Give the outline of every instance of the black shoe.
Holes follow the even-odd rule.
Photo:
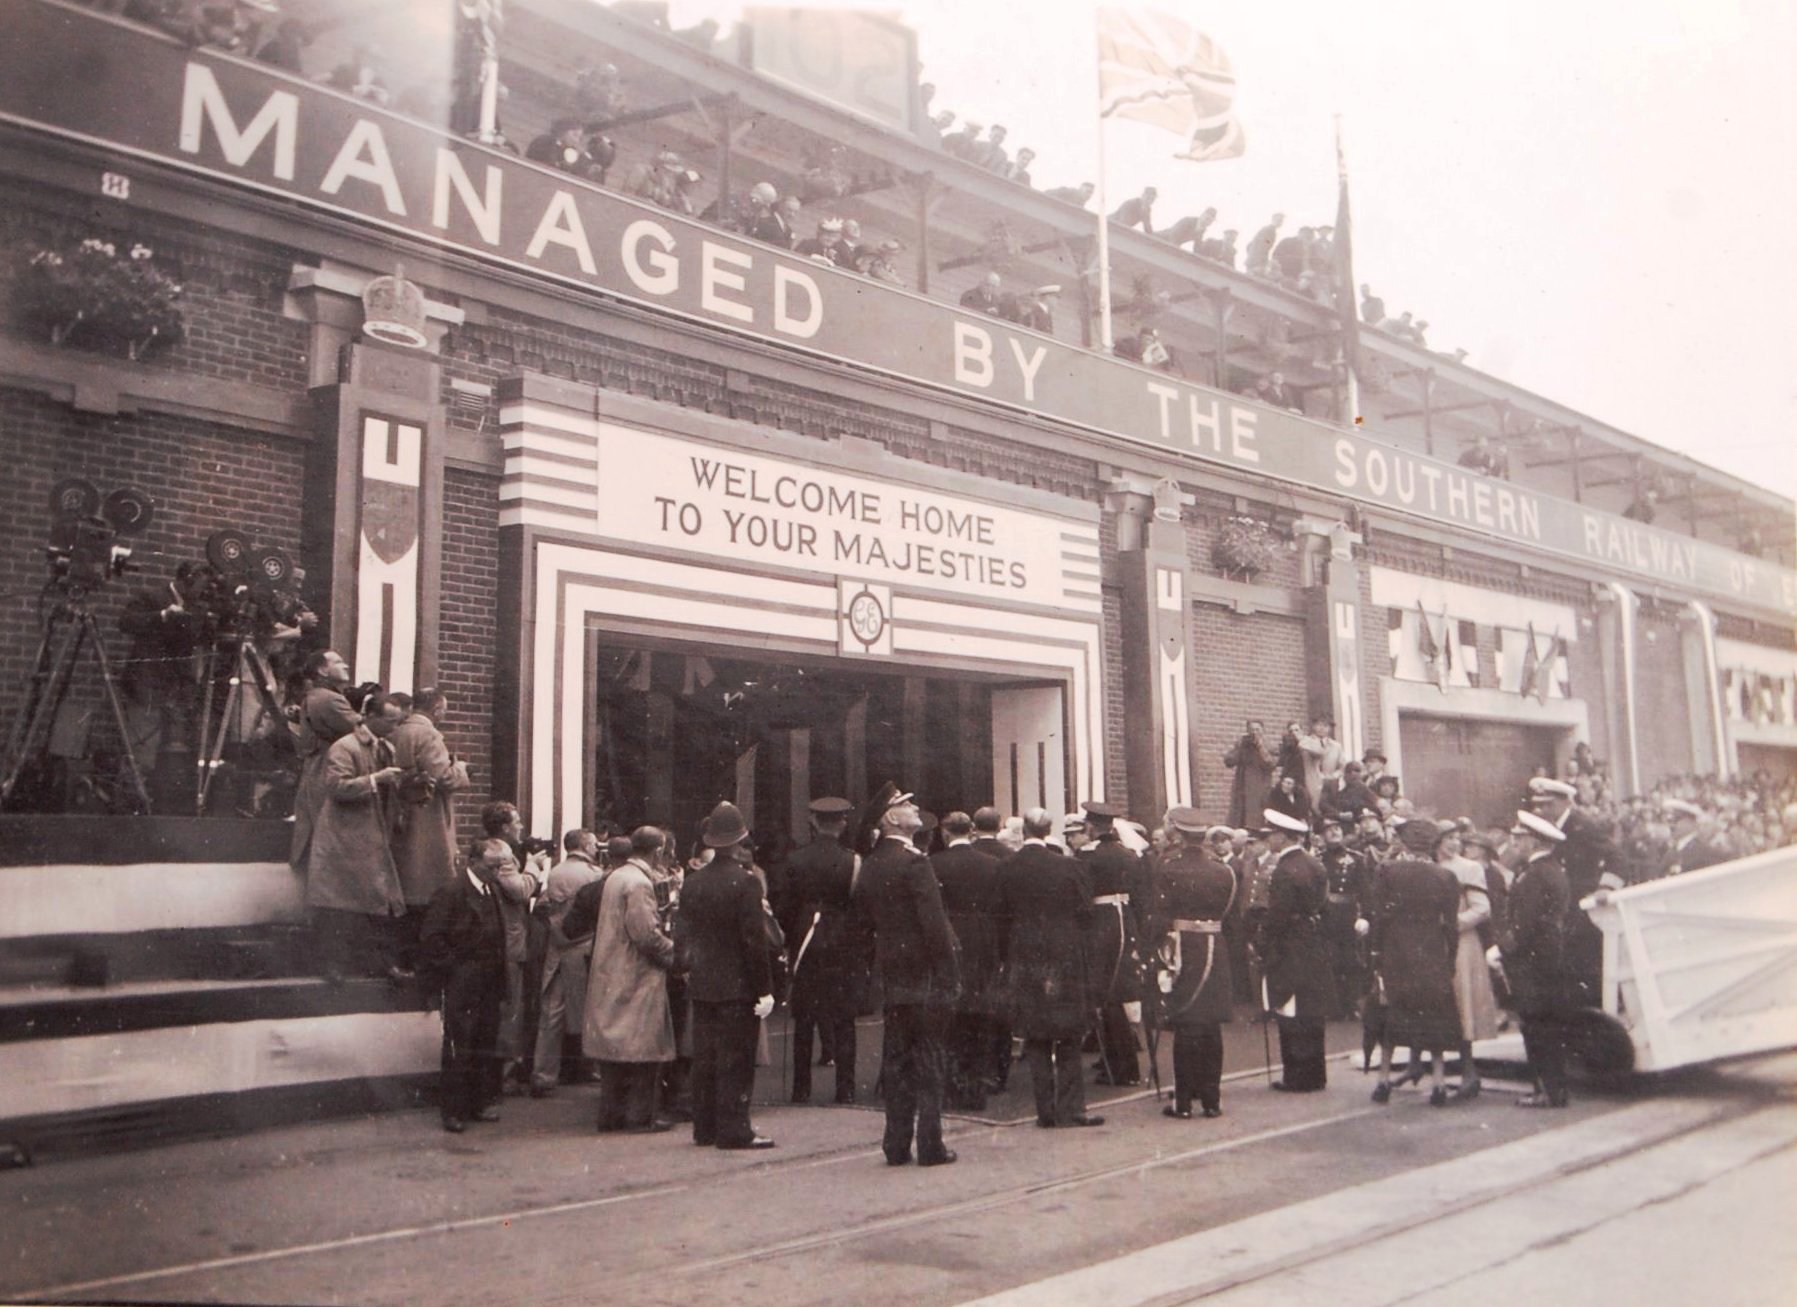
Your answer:
[[[695,1135],[692,1141],[695,1146],[704,1147],[714,1147],[716,1143],[715,1138],[710,1136],[702,1137]]]
[[[1167,1117],[1178,1119],[1189,1119],[1193,1116],[1190,1107],[1183,1109],[1171,1104],[1163,1107],[1162,1114]]]
[[[1564,1094],[1556,1096],[1542,1092],[1531,1094],[1516,1100],[1515,1107],[1537,1109],[1550,1108],[1566,1108],[1570,1100]]]
[[[1428,1101],[1431,1107],[1446,1107],[1451,1100],[1445,1087],[1437,1087],[1432,1090]]]
[[[529,1091],[529,1096],[533,1099],[540,1099],[552,1095],[556,1087],[552,1084],[540,1084],[532,1082]]]
[[[791,1097],[790,1102],[795,1105],[805,1105],[810,1103],[811,1099],[809,1091],[800,1092],[796,1090]]]
[[[954,1164],[959,1156],[954,1150],[944,1149],[940,1154],[932,1157],[926,1158],[920,1156],[917,1163],[919,1167],[930,1167]]]
[[[1073,1127],[1095,1127],[1103,1125],[1105,1119],[1102,1115],[1086,1114],[1069,1118],[1066,1124]]]
[[[668,1120],[656,1119],[644,1124],[624,1127],[623,1133],[632,1134],[657,1134],[671,1131],[674,1127],[674,1123]]]
[[[471,1116],[472,1121],[487,1123],[496,1122],[500,1119],[500,1109],[496,1106],[490,1104],[476,1109]]]
[[[1220,1107],[1214,1106],[1202,1108],[1202,1116],[1207,1119],[1213,1119],[1218,1118],[1223,1114]]]
[[[760,1150],[771,1149],[777,1146],[775,1140],[758,1135],[752,1135],[749,1140],[741,1142],[720,1142],[715,1146],[722,1150]]]
[[[895,1167],[907,1165],[912,1161],[911,1157],[908,1153],[900,1156],[887,1155],[885,1159],[886,1163],[889,1167]]]
[[[1385,1104],[1389,1102],[1392,1092],[1392,1084],[1388,1081],[1381,1081],[1375,1085],[1371,1095],[1371,1101],[1377,1104]]]
[[[839,1105],[855,1105],[857,1101],[856,1094],[852,1091],[845,1092],[839,1091],[835,1096],[834,1102]]]
[[[443,1117],[442,1122],[442,1127],[447,1133],[460,1134],[465,1132],[467,1128],[466,1122],[458,1117]]]

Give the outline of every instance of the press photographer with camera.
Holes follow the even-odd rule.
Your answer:
[[[501,917],[505,927],[506,988],[500,1016],[499,1048],[505,1063],[505,1079],[521,1093],[528,1089],[526,1031],[535,1034],[542,962],[547,942],[546,929],[531,916],[531,903],[546,881],[554,848],[554,841],[525,836],[522,816],[515,804],[502,800],[489,803],[482,809],[481,821],[484,837],[504,839],[513,851],[518,867],[501,873],[496,883]]]
[[[350,734],[361,721],[361,716],[352,708],[344,692],[352,680],[348,663],[333,649],[322,649],[307,660],[305,671],[309,686],[299,703],[294,723],[295,745],[300,761],[300,773],[294,808],[294,822],[289,865],[302,876],[308,872],[314,829],[327,798],[324,782],[325,753],[335,741]]]
[[[454,795],[469,785],[468,767],[451,753],[438,725],[447,709],[446,696],[436,687],[425,687],[410,698],[407,714],[390,736],[394,765],[402,770],[393,810],[393,854],[406,907],[400,930],[399,965],[404,971],[413,969],[419,932],[425,912],[437,892],[455,878]]]
[[[404,769],[393,765],[389,738],[404,716],[404,708],[385,693],[374,692],[363,703],[363,721],[330,744],[324,752],[319,784],[325,799],[314,819],[308,856],[305,900],[312,922],[320,972],[332,983],[349,976],[395,975],[394,936],[406,907],[389,840],[390,813]]]

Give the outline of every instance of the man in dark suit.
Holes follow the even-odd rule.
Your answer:
[[[1013,1055],[1013,1040],[1008,1009],[1002,991],[1002,978],[997,974],[995,953],[991,995],[993,1002],[987,1030],[989,1045],[986,1064],[990,1069],[989,1092],[1001,1092],[1006,1088]],[[1001,863],[1012,856],[1014,851],[999,838],[1005,819],[996,807],[988,805],[974,811],[972,847]],[[995,932],[994,949],[998,945]]]
[[[1535,813],[1519,812],[1511,832],[1526,859],[1512,884],[1506,922],[1497,947],[1513,1006],[1521,1021],[1525,1049],[1537,1091],[1516,1101],[1519,1107],[1562,1108],[1568,1105],[1565,1021],[1570,1008],[1570,977],[1566,967],[1564,925],[1570,898],[1569,882],[1559,857],[1568,840],[1560,828]]]
[[[1091,801],[1083,804],[1091,842],[1077,852],[1094,894],[1088,946],[1092,1003],[1096,1011],[1100,1061],[1097,1078],[1099,1084],[1139,1085],[1140,1069],[1135,1034],[1123,1005],[1139,1000],[1137,939],[1139,914],[1147,908],[1143,860],[1123,844],[1115,829],[1115,819],[1123,814],[1121,807]]]
[[[1554,824],[1565,837],[1558,854],[1567,880],[1569,894],[1566,927],[1566,963],[1574,1006],[1601,1007],[1602,932],[1578,904],[1601,888],[1622,889],[1621,857],[1602,821],[1575,807],[1577,791],[1570,783],[1538,776],[1529,781],[1529,805],[1534,814]]]
[[[775,1142],[754,1132],[749,1113],[759,1021],[773,1011],[773,974],[760,881],[730,852],[749,835],[742,812],[728,802],[719,804],[703,823],[702,840],[715,856],[685,878],[675,919],[676,958],[688,973],[687,993],[693,1008],[691,1082],[694,1144],[730,1150],[773,1148]]]
[[[813,838],[787,859],[783,928],[793,959],[789,1001],[792,1017],[792,1102],[810,1102],[813,1030],[817,1031],[825,1059],[835,1064],[835,1102],[855,1103],[857,1061],[854,1025],[866,984],[864,942],[857,937],[851,903],[855,858],[842,839],[852,805],[845,799],[824,796],[810,803]]]
[[[1191,807],[1175,807],[1169,814],[1174,844],[1158,866],[1148,938],[1158,944],[1161,1025],[1174,1031],[1173,1059],[1176,1098],[1163,1114],[1179,1119],[1190,1119],[1195,1098],[1207,1119],[1220,1116],[1220,1083],[1223,1061],[1221,1023],[1231,1019],[1233,981],[1222,929],[1238,910],[1241,900],[1234,871],[1211,855],[1204,841],[1206,826],[1200,813]]]
[[[1314,1092],[1326,1087],[1325,1026],[1335,1002],[1333,976],[1322,921],[1327,903],[1328,873],[1302,847],[1309,830],[1306,822],[1269,808],[1263,812],[1263,835],[1274,864],[1268,887],[1268,903],[1261,931],[1261,949],[1267,1008],[1277,1015],[1283,1076],[1271,1086],[1283,1092]]]
[[[948,1041],[948,1098],[951,1106],[974,1111],[984,1110],[993,1072],[992,1016],[1001,1006],[994,991],[996,959],[995,916],[997,905],[999,862],[976,848],[972,840],[973,819],[964,812],[951,812],[938,825],[947,845],[929,858],[939,884],[942,901],[959,947],[962,988],[951,1023]]]
[[[1101,1125],[1104,1118],[1087,1113],[1079,1045],[1090,1021],[1089,988],[1086,960],[1087,934],[1093,910],[1090,882],[1080,861],[1047,844],[1053,817],[1039,807],[1023,814],[1024,846],[999,868],[999,947],[1011,998],[1013,1028],[1022,1036],[1036,1099],[1038,1125],[1044,1128]]]
[[[436,892],[426,912],[420,932],[418,970],[427,987],[441,994],[443,1029],[440,1111],[444,1130],[462,1134],[468,1121],[497,1121],[503,1063],[498,1050],[500,1007],[506,991],[505,936],[494,883],[503,865],[515,865],[503,840],[488,840],[462,874]]]
[[[882,1146],[889,1166],[909,1163],[914,1138],[919,1166],[953,1164],[957,1154],[942,1144],[940,1117],[945,1085],[945,1038],[959,986],[955,941],[930,864],[911,842],[922,823],[917,804],[889,784],[874,801],[869,816],[877,822],[877,843],[864,859],[851,896],[857,914],[874,933],[877,966],[885,995],[882,1068],[886,1123]]]

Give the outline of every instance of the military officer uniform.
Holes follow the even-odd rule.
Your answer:
[[[855,1103],[857,1063],[855,1023],[867,991],[866,942],[858,933],[851,903],[855,858],[835,831],[853,809],[846,799],[823,797],[809,804],[815,821],[827,829],[815,829],[812,840],[789,856],[786,865],[782,927],[793,958],[789,999],[792,1018],[792,1102],[809,1102],[811,1091],[813,1033],[818,1033],[825,1059],[835,1063],[835,1102]]]
[[[1158,862],[1151,929],[1156,942],[1160,997],[1160,1025],[1173,1031],[1174,1103],[1164,1110],[1170,1117],[1189,1118],[1196,1098],[1205,1117],[1219,1117],[1223,1050],[1221,1023],[1231,1020],[1233,980],[1222,928],[1236,914],[1241,897],[1235,872],[1212,856],[1201,842],[1206,826],[1196,809],[1178,806],[1169,815],[1180,844]]]
[[[1325,846],[1316,857],[1328,875],[1327,902],[1324,925],[1337,992],[1337,1017],[1355,1016],[1357,1005],[1367,986],[1361,939],[1355,931],[1355,921],[1365,915],[1365,900],[1371,879],[1368,863],[1356,852],[1344,843]],[[1336,819],[1326,818],[1323,824],[1326,829]]]
[[[1263,814],[1265,833],[1282,835],[1287,842],[1273,857],[1274,864],[1268,886],[1268,903],[1261,930],[1263,977],[1268,1009],[1277,1015],[1283,1078],[1272,1087],[1287,1092],[1312,1092],[1326,1087],[1325,1026],[1335,1002],[1333,977],[1322,922],[1327,900],[1327,875],[1320,863],[1303,850],[1301,842],[1309,830],[1306,822],[1269,808]]]
[[[1565,927],[1565,958],[1574,1006],[1595,1007],[1601,1004],[1602,932],[1578,904],[1603,887],[1621,888],[1620,856],[1602,823],[1573,805],[1577,790],[1565,782],[1539,777],[1529,781],[1531,807],[1560,830],[1565,840],[1559,846],[1559,859],[1566,877],[1569,894]]]
[[[1567,971],[1564,933],[1571,893],[1559,852],[1567,842],[1563,831],[1535,813],[1519,812],[1512,834],[1530,837],[1538,846],[1520,870],[1511,888],[1506,923],[1498,944],[1512,1005],[1521,1021],[1526,1055],[1539,1087],[1538,1092],[1519,1101],[1519,1107],[1565,1107],[1568,1101],[1566,1070],[1566,1020],[1571,1007],[1571,979]]]
[[[1121,808],[1100,802],[1083,805],[1094,840],[1077,854],[1090,882],[1093,901],[1088,948],[1092,1004],[1097,1010],[1098,1039],[1101,1056],[1100,1083],[1132,1085],[1141,1083],[1135,1033],[1124,1011],[1124,1004],[1139,1000],[1138,912],[1145,908],[1145,867],[1140,857],[1122,844],[1114,829],[1114,819],[1123,815]]]
[[[1696,824],[1705,814],[1698,806],[1682,800],[1671,799],[1664,802],[1663,807],[1673,825],[1675,841],[1662,858],[1656,870],[1656,877],[1677,875],[1705,868],[1729,860],[1729,855],[1708,842],[1699,834]],[[1687,829],[1679,830],[1687,822],[1691,823]]]

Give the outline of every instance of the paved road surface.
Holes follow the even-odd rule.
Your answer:
[[[504,1122],[448,1137],[425,1110],[49,1164],[0,1176],[5,1209],[0,1299],[327,1302],[745,1303],[958,1302],[1001,1293],[1020,1303],[1172,1301],[1382,1303],[1467,1278],[1538,1290],[1537,1302],[1611,1301],[1542,1290],[1595,1260],[1644,1283],[1643,1304],[1673,1278],[1652,1272],[1633,1247],[1643,1237],[1680,1266],[1690,1245],[1656,1233],[1679,1211],[1716,1240],[1705,1253],[1711,1289],[1735,1273],[1747,1296],[1695,1295],[1705,1302],[1742,1301],[1790,1269],[1786,1237],[1770,1252],[1748,1236],[1791,1193],[1797,1056],[1692,1073],[1652,1086],[1580,1094],[1569,1112],[1517,1112],[1504,1091],[1440,1111],[1409,1090],[1382,1109],[1367,1101],[1368,1080],[1336,1061],[1326,1093],[1294,1097],[1268,1092],[1259,1071],[1259,1030],[1234,1029],[1222,1120],[1167,1121],[1149,1091],[1115,1091],[1103,1129],[1047,1132],[1034,1128],[1023,1074],[984,1118],[953,1121],[956,1167],[888,1169],[878,1152],[879,1116],[872,1108],[758,1107],[757,1121],[782,1147],[759,1155],[695,1149],[681,1132],[643,1138],[592,1135],[590,1090],[508,1102]],[[1335,1048],[1358,1042],[1346,1025],[1331,1032]],[[1349,1284],[1375,1286],[1370,1297],[1343,1294]],[[770,1068],[762,1096],[780,1092]],[[1728,1254],[1736,1232],[1748,1251]]]

